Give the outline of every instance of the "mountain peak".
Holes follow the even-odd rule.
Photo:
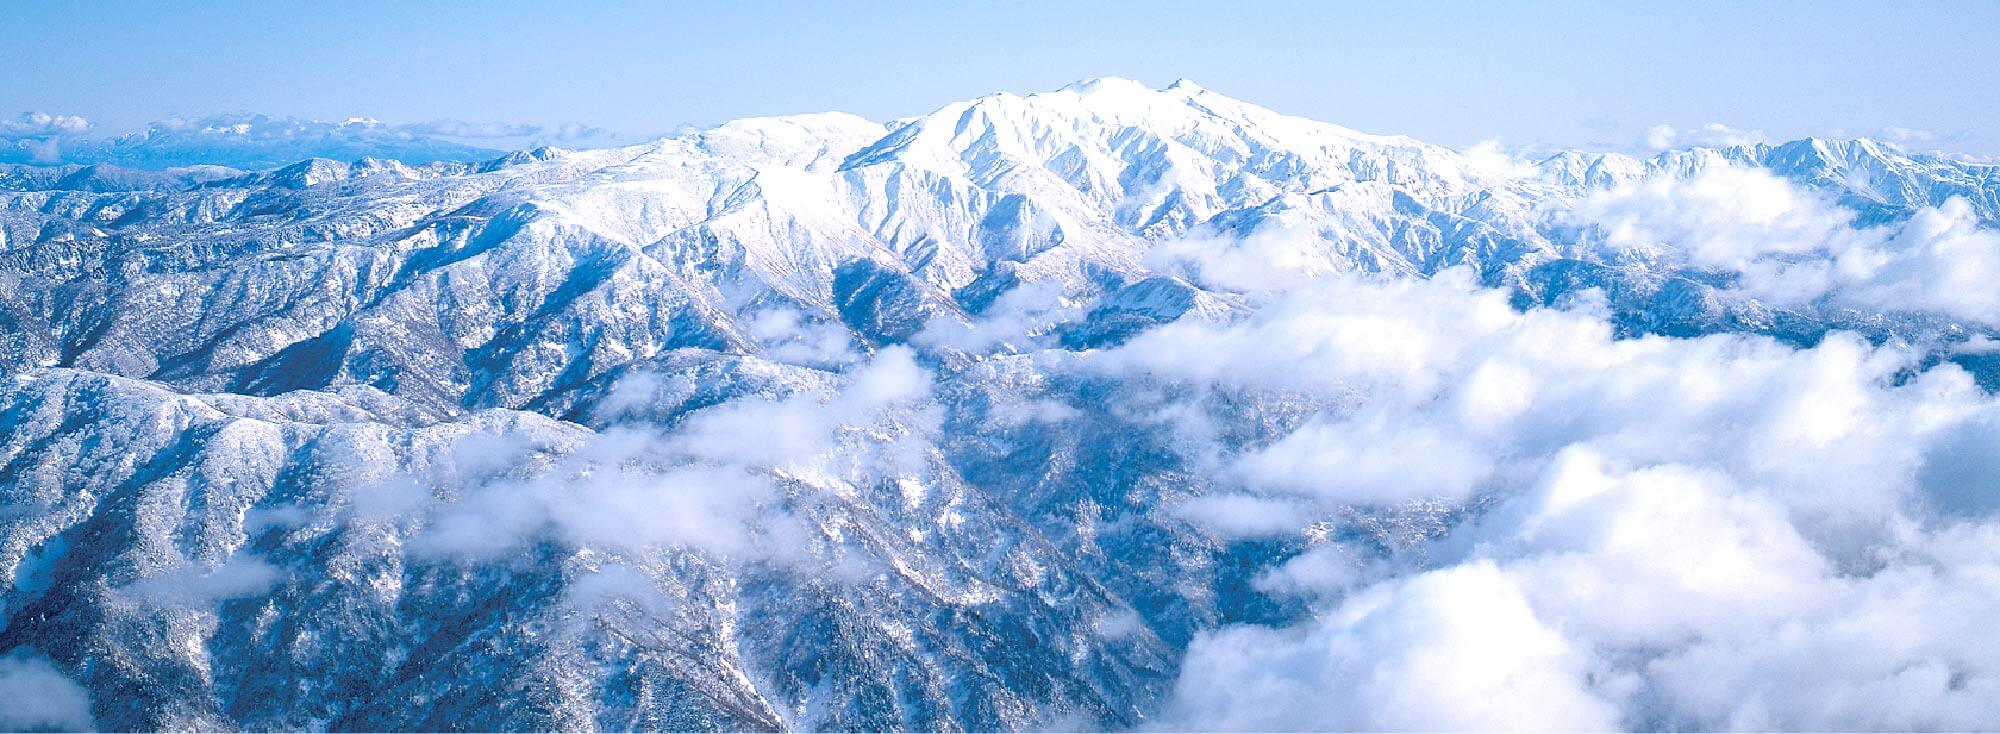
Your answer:
[[[1144,83],[1126,78],[1110,76],[1085,79],[1073,82],[1058,89],[1057,92],[1066,92],[1084,95],[1092,95],[1102,93],[1139,93],[1155,91]]]

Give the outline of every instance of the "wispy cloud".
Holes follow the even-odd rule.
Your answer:
[[[91,711],[91,701],[88,691],[65,675],[34,649],[16,648],[0,658],[0,696],[0,728],[12,731],[64,731],[95,730],[95,724]]]
[[[1743,130],[1719,123],[1708,123],[1692,129],[1677,129],[1669,125],[1654,125],[1646,130],[1641,140],[1643,148],[1655,151],[1691,147],[1728,147],[1771,142],[1771,137],[1761,130]]]

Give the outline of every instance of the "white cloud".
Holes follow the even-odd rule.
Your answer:
[[[1533,178],[1539,171],[1533,161],[1514,154],[1497,141],[1486,140],[1460,151],[1470,171],[1476,177],[1492,183],[1502,184],[1510,180]]]
[[[211,567],[187,564],[150,575],[118,590],[127,598],[151,605],[196,607],[209,607],[220,601],[260,595],[269,591],[281,581],[284,575],[282,570],[252,555],[238,553]]]
[[[28,152],[31,160],[36,163],[51,164],[59,162],[62,158],[62,148],[61,139],[54,137],[39,140],[27,139],[16,141],[16,146]]]
[[[1807,350],[1748,335],[1620,338],[1595,309],[1516,311],[1461,272],[1423,281],[1322,273],[1243,294],[1253,310],[1232,320],[1183,319],[1074,361],[1087,375],[1123,381],[1130,396],[1173,395],[1151,413],[1176,415],[1186,455],[1220,486],[1174,511],[1223,536],[1310,534],[1315,524],[1442,499],[1473,516],[1404,559],[1323,544],[1262,573],[1258,588],[1317,600],[1317,614],[1291,628],[1231,627],[1203,634],[1191,649],[1163,726],[1200,729],[1731,728],[1988,728],[2000,718],[1991,696],[2000,653],[1969,620],[2000,605],[1996,555],[1980,542],[2000,537],[1990,468],[2000,466],[2000,443],[1989,439],[2000,404],[1951,363],[1928,367],[1922,350],[1835,333]],[[1820,263],[1832,299],[1974,315],[1986,307],[1975,290],[1923,265],[1955,259],[1978,271],[1987,242],[1960,205],[1946,205],[1888,230],[1853,230],[1848,216],[1760,174],[1732,172],[1688,185],[1633,190],[1603,210],[1620,242],[1751,274],[1773,258]],[[1848,253],[1901,253],[1838,272]],[[1904,283],[1938,284],[1933,292],[1873,290]],[[1254,278],[1255,263],[1224,264],[1234,275]],[[1276,422],[1271,440],[1240,439]],[[1278,410],[1298,411],[1299,421],[1274,421]]]
[[[1968,202],[1954,197],[1940,207],[1920,209],[1913,218],[1875,242],[1837,252],[1832,267],[1833,289],[1844,301],[1865,308],[1883,311],[1929,311],[2000,326],[2000,290],[1993,285],[2000,280],[2000,233],[1982,226]]]
[[[1992,728],[2000,713],[2000,648],[1990,633],[1990,621],[2000,608],[2000,532],[1990,522],[1948,529],[1919,542],[1908,557],[1866,576],[1837,579],[1817,610],[1765,628],[1761,634],[1703,640],[1656,659],[1644,669],[1667,721],[1688,727],[1741,729],[1975,730]]]
[[[1261,574],[1253,583],[1256,588],[1267,593],[1296,596],[1324,596],[1337,597],[1383,573],[1384,569],[1378,564],[1363,560],[1359,552],[1344,545],[1324,544],[1312,548]]]
[[[695,550],[740,559],[780,559],[798,550],[773,541],[795,533],[794,519],[772,506],[782,481],[817,487],[918,474],[937,418],[921,407],[930,396],[930,376],[904,347],[890,347],[849,371],[831,395],[809,390],[780,398],[752,395],[692,412],[664,433],[651,427],[615,427],[586,437],[572,447],[509,435],[476,434],[460,441],[432,474],[373,483],[356,495],[355,513],[361,520],[422,517],[420,531],[407,542],[414,552],[435,557],[475,560],[493,558],[546,536],[577,546],[640,554],[666,548]],[[641,389],[623,398],[629,411],[651,390]],[[893,419],[898,431],[863,432]],[[430,491],[432,486],[463,487],[448,493]],[[643,374],[631,378],[647,382],[658,378]]]
[[[1698,639],[1740,638],[1815,607],[1827,594],[1826,562],[1789,522],[1784,508],[1770,497],[1740,491],[1723,475],[1671,464],[1626,471],[1607,466],[1605,457],[1592,447],[1580,445],[1564,449],[1551,461],[1536,487],[1493,515],[1492,521],[1467,531],[1476,555],[1510,559],[1506,569],[1553,620],[1597,643],[1632,648],[1672,646]]]
[[[802,313],[788,308],[776,308],[760,312],[751,318],[746,330],[748,335],[762,346],[770,358],[782,362],[823,367],[835,367],[847,364],[859,358],[851,333],[838,323],[808,321]]]
[[[1710,122],[1694,129],[1678,130],[1671,126],[1662,124],[1649,127],[1642,138],[1643,145],[1648,149],[1657,150],[1698,147],[1713,148],[1730,147],[1770,142],[1770,137],[1761,130],[1742,130],[1719,123]]]
[[[1377,731],[1574,730],[1604,731],[1618,728],[1621,680],[1601,678],[1596,660],[1538,619],[1510,578],[1490,563],[1473,563],[1384,584],[1358,593],[1319,620],[1295,631],[1241,626],[1203,635],[1191,644],[1172,703],[1162,723],[1167,728],[1246,731],[1325,730]]]
[[[1175,508],[1174,512],[1223,537],[1233,538],[1267,536],[1299,531],[1309,515],[1296,502],[1281,498],[1273,498],[1231,493],[1218,493],[1193,498]]]
[[[624,565],[612,564],[581,575],[570,582],[564,589],[564,601],[570,607],[586,611],[594,611],[627,605],[653,617],[666,617],[674,611],[674,602],[663,593],[658,583],[640,571]]]
[[[1058,323],[1075,319],[1080,313],[1065,303],[1060,285],[1052,281],[1022,284],[1001,295],[976,319],[967,321],[951,315],[934,317],[910,340],[913,344],[929,349],[945,349],[976,353],[987,353],[1002,347],[1012,349],[1045,332]]]
[[[1426,419],[1406,420],[1396,411],[1365,410],[1337,422],[1313,421],[1269,446],[1246,453],[1235,462],[1236,472],[1248,486],[1261,489],[1314,495],[1331,504],[1385,505],[1426,499],[1465,500],[1493,471],[1494,459],[1476,445],[1453,432],[1440,431]]]
[[[36,651],[28,648],[16,648],[0,659],[0,731],[88,731],[96,728],[91,711],[91,698],[87,690],[66,676]]]
[[[23,113],[12,120],[0,119],[0,137],[13,137],[67,135],[75,135],[87,132],[93,126],[86,118],[72,115],[55,115],[39,112]]]
[[[1089,371],[1226,390],[1276,391],[1293,404],[1323,406],[1299,428],[1271,444],[1235,454],[1214,444],[1211,415],[1188,421],[1188,440],[1217,452],[1247,487],[1331,504],[1390,504],[1424,498],[1462,499],[1490,489],[1488,477],[1520,483],[1535,470],[1519,466],[1579,441],[1601,441],[1643,462],[1726,460],[1732,471],[1761,479],[1830,481],[1851,492],[1799,494],[1799,511],[1862,517],[1894,504],[1893,475],[1911,465],[1907,455],[1880,456],[1870,451],[1888,431],[1917,429],[1926,415],[1904,410],[1919,385],[1974,393],[1963,373],[1940,372],[1896,391],[1879,387],[1916,356],[1834,336],[1818,349],[1799,352],[1762,338],[1725,336],[1696,340],[1614,339],[1609,324],[1594,314],[1547,310],[1515,312],[1497,291],[1477,289],[1462,274],[1430,280],[1378,282],[1349,277],[1330,278],[1316,289],[1290,293],[1243,320],[1221,325],[1183,319],[1082,361]]]
[[[1577,204],[1573,215],[1604,230],[1603,245],[1616,250],[1656,258],[1681,257],[1698,266],[1743,269],[1764,256],[1803,253],[1829,248],[1839,240],[1859,236],[1850,226],[1854,216],[1761,169],[1720,166],[1688,179],[1658,176],[1590,196]]]
[[[11,147],[26,151],[31,162],[49,164],[61,162],[64,138],[86,134],[93,125],[84,117],[68,115],[54,115],[38,112],[22,113],[14,119],[0,119],[0,149]]]
[[[1665,150],[1671,148],[1677,135],[1677,131],[1670,125],[1661,124],[1649,127],[1644,134],[1643,143],[1646,148],[1654,150]]]
[[[1856,229],[1854,215],[1822,196],[1758,169],[1722,165],[1686,179],[1656,177],[1586,198],[1575,207],[1570,216],[1601,231],[1600,245],[1614,256],[1734,271],[1743,277],[1735,288],[1776,305],[1797,306],[1830,296],[1836,304],[1878,312],[1929,312],[1990,325],[2000,325],[2000,293],[1989,285],[2000,280],[2000,233],[1984,226],[1968,202],[1954,198],[1937,207],[1920,208],[1906,223]]]

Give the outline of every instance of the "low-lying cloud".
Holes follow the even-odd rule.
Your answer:
[[[91,710],[91,698],[87,690],[64,674],[37,651],[29,648],[17,648],[0,657],[0,727],[8,731],[87,731],[96,729]]]
[[[784,485],[823,487],[920,473],[925,432],[935,429],[935,418],[914,407],[929,396],[931,378],[906,348],[892,347],[879,351],[846,373],[835,390],[770,397],[752,395],[689,413],[669,429],[640,423],[613,426],[570,445],[549,445],[537,438],[513,434],[482,434],[458,441],[442,466],[452,476],[420,475],[372,484],[354,493],[365,519],[423,518],[407,545],[421,556],[470,561],[495,559],[548,536],[572,545],[641,554],[664,549],[683,549],[736,558],[782,559],[798,550],[770,540],[797,532],[794,519],[777,506]],[[889,419],[898,430],[914,430],[915,445],[856,433]],[[637,409],[644,397],[627,397],[625,409]],[[460,487],[448,496],[439,496],[439,487]],[[659,379],[640,372],[627,380]]]
[[[1571,216],[1601,233],[1596,242],[1616,257],[1670,261],[1737,274],[1737,290],[1775,305],[1793,307],[1821,302],[1874,312],[1931,313],[1991,326],[2000,324],[2000,293],[1985,285],[2000,277],[2000,234],[1982,222],[1969,202],[1954,197],[1936,206],[1919,206],[1909,220],[1876,226],[1859,226],[1856,215],[1825,197],[1758,169],[1722,166],[1686,179],[1657,177],[1588,197],[1577,205]]]
[[[1196,637],[1161,726],[1200,729],[1980,729],[2000,720],[2000,651],[1974,623],[2000,605],[2000,525],[1986,469],[2000,465],[2000,443],[1989,439],[2000,405],[1955,364],[1937,363],[1921,348],[1834,332],[1809,349],[1749,335],[1619,338],[1606,316],[1590,306],[1517,310],[1464,272],[1420,281],[1330,274],[1252,296],[1253,310],[1241,319],[1182,319],[1080,360],[1091,375],[1181,385],[1192,393],[1267,394],[1309,414],[1272,441],[1232,444],[1226,425],[1260,417],[1203,412],[1183,437],[1218,479],[1216,493],[1178,507],[1178,514],[1223,536],[1298,533],[1308,521],[1437,501],[1467,509],[1467,517],[1405,559],[1327,544],[1265,571],[1258,588],[1313,599],[1319,611],[1294,627],[1228,626]],[[1764,174],[1733,170],[1678,183],[1645,182],[1578,208],[1605,229],[1607,246],[1738,273],[1753,294],[1995,323],[1985,272],[2000,245],[1961,202],[1923,209],[1907,222],[1857,229],[1850,215]],[[1239,280],[1257,263],[1234,262],[1228,275]]]

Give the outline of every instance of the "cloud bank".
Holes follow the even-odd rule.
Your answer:
[[[0,714],[0,728],[9,731],[86,731],[95,729],[89,694],[84,688],[63,674],[35,650],[17,647],[0,658]]]
[[[1760,170],[1727,166],[1711,169],[1689,179],[1655,178],[1594,195],[1577,204],[1571,216],[1600,232],[1599,244],[1619,257],[1671,261],[1735,274],[1737,290],[1779,306],[1801,306],[1823,300],[1832,305],[1875,312],[1929,313],[1990,325],[2000,325],[2000,292],[1986,285],[2000,278],[2000,234],[1982,223],[1970,203],[1954,197],[1935,207],[1919,207],[1907,221],[1871,227],[1857,227],[1855,214],[1820,195]]]
[[[618,422],[602,431],[565,439],[515,433],[478,433],[458,440],[430,472],[383,477],[348,489],[352,521],[410,524],[409,548],[420,556],[459,562],[482,562],[501,558],[543,538],[640,556],[663,550],[689,550],[737,560],[787,560],[801,549],[782,540],[798,530],[781,501],[787,487],[825,488],[868,483],[922,472],[920,452],[935,429],[935,416],[908,408],[929,399],[931,376],[905,347],[888,347],[866,358],[851,354],[837,361],[860,363],[828,389],[777,396],[748,396],[688,413],[669,428],[642,421]],[[625,378],[609,407],[634,415],[646,412],[663,376],[641,371]]]
[[[1954,364],[1936,362],[1924,348],[1834,332],[1809,349],[1749,335],[1622,338],[1592,305],[1520,311],[1462,271],[1427,280],[1384,280],[1350,275],[1249,277],[1264,259],[1237,260],[1223,272],[1229,280],[1288,284],[1250,297],[1253,309],[1239,319],[1182,319],[1080,360],[1090,373],[1209,394],[1256,395],[1305,415],[1270,441],[1225,440],[1271,415],[1197,409],[1177,422],[1187,454],[1219,478],[1215,493],[1177,508],[1181,516],[1222,536],[1297,537],[1310,550],[1265,569],[1258,588],[1312,599],[1316,612],[1292,627],[1232,626],[1198,635],[1159,726],[1208,730],[1970,729],[2000,722],[2000,649],[1976,624],[2000,606],[2000,526],[1990,469],[2000,466],[2000,404]],[[1726,169],[1682,182],[1648,181],[1583,203],[1574,214],[1599,227],[1609,257],[1641,257],[1730,273],[1748,297],[2000,323],[1991,295],[2000,242],[1960,201],[1921,210],[1904,223],[1856,229],[1851,214],[1761,173]],[[1403,554],[1386,555],[1309,532],[1311,525],[1428,504],[1460,508],[1466,518]]]

